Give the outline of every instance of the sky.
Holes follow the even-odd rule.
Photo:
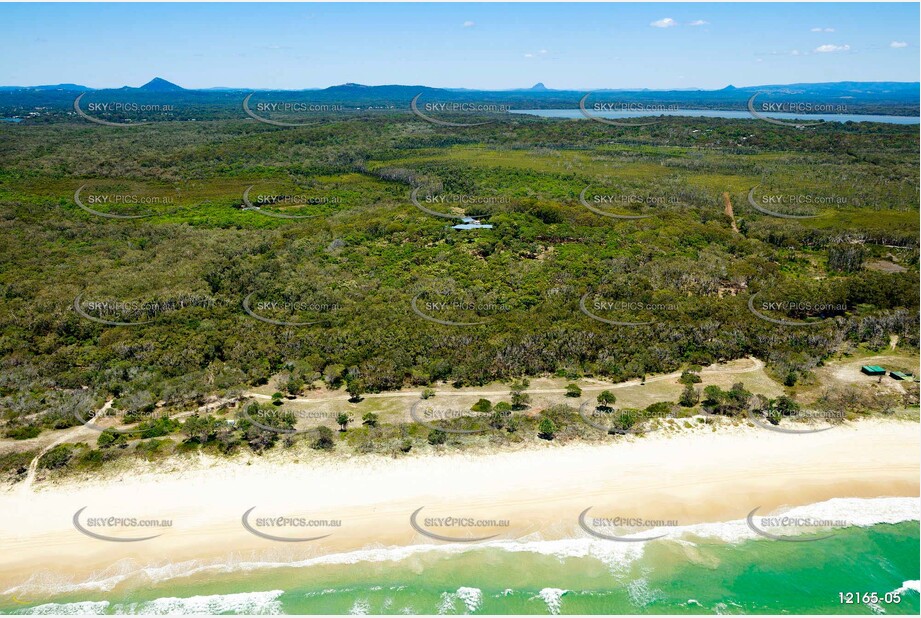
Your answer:
[[[0,23],[4,24],[0,65],[0,85],[80,84],[94,88],[139,86],[157,75],[187,88],[227,87],[295,89],[323,87],[350,82],[372,85],[397,84],[489,89],[527,88],[540,81],[552,89],[651,88],[714,88],[805,82],[858,81],[919,81],[919,3],[826,3],[456,4],[235,4],[0,4]]]

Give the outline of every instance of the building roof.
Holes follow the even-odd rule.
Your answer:
[[[866,371],[877,372],[881,372],[885,373],[885,369],[883,367],[875,365],[864,365],[861,369]]]

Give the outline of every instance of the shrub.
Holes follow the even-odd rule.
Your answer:
[[[490,412],[492,409],[492,403],[487,399],[481,397],[470,409],[475,412],[486,413]]]
[[[333,437],[334,435],[332,430],[328,427],[324,426],[317,427],[317,438],[313,444],[313,449],[324,450],[331,450],[334,448],[335,444]]]
[[[547,440],[553,440],[556,432],[556,426],[550,418],[545,417],[540,420],[538,428],[539,430],[538,436],[542,439]]]
[[[74,454],[75,449],[73,445],[67,444],[61,444],[52,448],[39,459],[38,463],[38,467],[42,469],[56,469],[66,466],[71,460]]]
[[[38,436],[42,431],[42,427],[31,424],[12,428],[6,430],[5,435],[6,437],[17,440],[21,440],[30,439]]]

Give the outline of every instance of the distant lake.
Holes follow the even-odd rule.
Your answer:
[[[762,115],[780,120],[797,120],[806,122],[823,120],[827,122],[873,122],[908,125],[921,123],[921,118],[912,116],[873,115],[853,114],[818,114],[762,113]],[[607,119],[626,119],[647,118],[651,116],[676,116],[745,119],[754,119],[748,111],[720,110],[701,110],[687,109],[683,110],[657,111],[653,112],[614,112],[588,111],[594,116]],[[510,110],[510,113],[532,115],[549,118],[574,119],[587,119],[579,109],[539,109],[535,110]]]

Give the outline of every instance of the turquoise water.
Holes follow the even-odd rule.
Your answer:
[[[407,614],[633,614],[764,614],[789,613],[918,614],[921,609],[917,590],[919,575],[919,522],[905,521],[899,523],[837,529],[831,538],[813,542],[783,542],[756,537],[735,542],[690,534],[677,539],[634,544],[586,540],[533,542],[518,550],[492,546],[451,551],[402,552],[394,560],[375,558],[339,564],[317,561],[295,567],[258,568],[219,573],[204,571],[192,576],[173,578],[156,583],[127,579],[109,591],[61,594],[50,603],[11,604],[5,597],[0,608],[4,613],[84,613]],[[906,586],[898,603],[840,605],[839,592],[877,592],[880,596]]]
[[[904,116],[857,114],[799,114],[770,112],[761,115],[781,120],[788,120],[838,122],[873,122],[895,124],[919,124],[921,120],[918,116]],[[594,111],[590,109],[589,115],[607,119],[632,119],[663,115],[672,116],[742,119],[754,119],[748,111],[724,110],[706,110],[686,109],[644,112],[614,111]],[[539,109],[537,110],[511,110],[510,113],[533,115],[548,118],[573,119],[587,119],[580,109]]]

